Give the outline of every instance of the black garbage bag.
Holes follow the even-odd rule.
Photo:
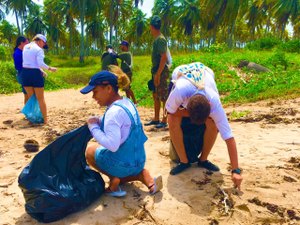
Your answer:
[[[25,198],[25,209],[27,213],[40,222],[49,223],[61,219],[69,214],[83,209],[99,198],[104,191],[104,182],[100,174],[90,169],[87,164],[85,158],[85,150],[88,142],[92,137],[86,124],[58,138],[35,156],[29,165],[25,167],[19,176],[18,182]]]
[[[203,138],[206,126],[203,124],[200,125],[192,124],[189,117],[186,117],[182,119],[181,127],[183,131],[184,145],[186,149],[188,159],[190,163],[197,162],[198,160],[198,155],[201,153],[203,144]]]
[[[205,124],[198,125],[194,124],[192,124],[189,117],[183,117],[182,119],[181,126],[183,133],[184,144],[186,151],[187,157],[190,163],[193,163],[198,161],[198,155],[201,153],[203,145],[203,138],[206,127]],[[179,158],[176,152],[172,143],[171,141],[169,151],[170,159],[174,161],[175,162],[179,162]]]

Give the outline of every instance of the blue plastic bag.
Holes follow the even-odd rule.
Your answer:
[[[35,94],[33,94],[27,102],[23,108],[21,112],[25,115],[28,120],[33,123],[43,123],[44,121],[40,108],[38,101]]]
[[[18,182],[25,198],[25,209],[27,213],[40,222],[49,223],[60,219],[71,213],[79,211],[87,207],[101,196],[105,189],[104,182],[100,174],[90,169],[86,163],[85,154],[85,150],[88,142],[92,137],[86,124],[85,125],[62,136],[57,139],[36,155],[33,159],[30,164],[25,167],[19,176]]]

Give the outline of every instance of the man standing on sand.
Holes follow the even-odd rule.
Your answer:
[[[111,46],[110,44],[106,46],[106,52],[103,53],[101,58],[102,70],[108,70],[108,66],[111,65],[118,65],[116,58],[116,54],[117,55],[114,51],[112,45]]]
[[[130,80],[130,84],[132,81],[132,55],[130,51],[129,50],[129,44],[127,41],[123,40],[120,44],[120,48],[122,52],[117,55],[118,58],[121,59],[121,68],[126,75],[127,75]],[[126,87],[124,90],[126,94],[127,98],[131,98],[135,105],[137,103],[133,92],[131,89],[131,85],[129,85],[127,89]]]
[[[165,109],[165,104],[168,97],[168,87],[169,69],[167,65],[168,58],[167,54],[168,48],[166,39],[160,31],[161,24],[161,20],[159,16],[155,15],[151,18],[150,25],[150,30],[152,35],[155,39],[153,43],[152,54],[152,66],[151,70],[152,78],[154,85],[153,95],[154,105],[154,113],[155,111],[154,117],[151,121],[144,124],[146,126],[155,125],[156,128],[165,128],[167,125],[167,115]],[[160,118],[159,113],[160,115],[161,102],[162,103],[163,113],[163,117],[160,123]]]

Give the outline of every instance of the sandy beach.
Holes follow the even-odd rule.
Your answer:
[[[138,182],[129,183],[121,187],[128,192],[125,198],[114,198],[104,194],[93,204],[84,210],[70,215],[59,221],[49,224],[62,225],[101,225],[124,224],[128,225],[143,224],[175,225],[222,224],[230,225],[241,224],[300,224],[300,98],[288,100],[271,100],[241,105],[232,105],[225,107],[226,113],[251,111],[246,117],[239,118],[230,122],[237,144],[239,155],[239,163],[243,171],[242,192],[235,190],[231,181],[229,158],[225,143],[219,135],[209,159],[220,167],[221,171],[212,174],[194,165],[189,169],[181,174],[174,176],[169,175],[169,171],[174,165],[169,159],[169,135],[167,129],[161,130],[145,127],[146,134],[149,138],[145,145],[147,156],[146,166],[154,176],[160,173],[163,177],[164,187],[161,192],[153,196],[149,195],[147,188]],[[28,139],[34,139],[39,142],[41,150],[59,136],[84,124],[89,115],[101,115],[104,111],[98,107],[89,94],[85,96],[80,94],[78,90],[71,89],[45,93],[49,118],[49,125],[43,126],[34,126],[29,123],[20,112],[23,104],[23,97],[21,93],[10,95],[0,95],[0,225],[25,225],[40,224],[26,213],[24,207],[25,201],[21,190],[18,186],[18,177],[23,168],[30,162],[36,153],[26,152],[22,144]],[[137,107],[143,122],[152,118],[153,110],[148,108]]]

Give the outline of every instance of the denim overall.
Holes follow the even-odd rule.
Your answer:
[[[146,157],[145,153],[144,144],[146,142],[147,138],[144,133],[140,119],[136,109],[134,105],[133,106],[136,112],[137,117],[137,121],[136,123],[130,111],[126,107],[122,105],[117,103],[112,104],[122,108],[128,115],[131,121],[130,133],[128,137],[125,142],[120,145],[119,149],[115,153],[103,147],[98,148],[95,154],[95,158],[97,166],[108,174],[120,178],[137,175],[143,170],[145,163]],[[100,130],[104,131],[104,127],[105,113],[104,115],[101,124]]]

